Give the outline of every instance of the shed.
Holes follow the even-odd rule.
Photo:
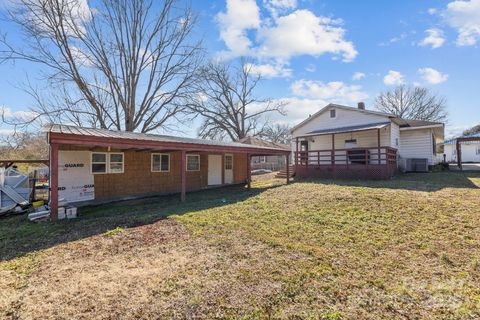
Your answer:
[[[70,202],[87,203],[125,199],[143,196],[165,194],[180,193],[182,202],[186,197],[186,192],[227,185],[245,183],[250,186],[251,177],[250,160],[252,156],[283,155],[288,163],[289,150],[263,146],[250,145],[234,142],[217,141],[152,134],[120,131],[53,124],[44,127],[50,148],[50,196],[51,216],[54,221],[57,217],[58,203],[59,196]]]

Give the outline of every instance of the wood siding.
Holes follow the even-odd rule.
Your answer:
[[[151,172],[151,154],[159,152],[124,150],[112,150],[109,152],[124,152],[124,172],[112,174],[94,174],[95,196],[95,200],[115,199],[125,197],[148,195],[177,193],[181,191],[181,176],[180,167],[181,151],[167,152],[163,151],[161,152],[170,154],[170,168],[169,172]],[[193,191],[207,188],[208,184],[208,153],[204,152],[190,152],[189,154],[200,154],[200,171],[186,171],[186,181],[187,191]],[[234,184],[246,183],[247,175],[247,154],[241,154],[233,153]],[[61,150],[87,150],[84,148],[66,146],[61,146]],[[89,151],[107,152],[106,148],[93,148]]]

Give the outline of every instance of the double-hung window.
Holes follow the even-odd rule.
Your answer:
[[[187,155],[186,157],[187,167],[187,171],[199,171],[200,169],[200,155]]]
[[[93,152],[91,155],[91,171],[93,174],[116,173],[124,173],[124,154],[122,153]]]
[[[170,170],[170,155],[168,154],[154,153],[152,154],[151,163],[151,171],[154,172],[169,172]]]

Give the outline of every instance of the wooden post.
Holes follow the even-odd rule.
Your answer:
[[[461,145],[459,141],[458,140],[457,138],[456,145],[457,159],[457,163],[460,170],[464,169],[462,167],[461,150]]]
[[[186,199],[186,151],[182,149],[181,154],[181,196],[181,200],[183,203]]]
[[[289,184],[290,182],[290,158],[289,160],[290,155],[289,153],[285,155],[286,159],[286,183]]]
[[[332,146],[331,157],[331,161],[332,165],[335,165],[335,134],[332,134]]]
[[[299,139],[297,136],[296,141],[296,149],[294,158],[295,164],[295,171],[298,172],[298,160],[299,144]]]
[[[247,154],[247,186],[249,190],[251,187],[251,155],[249,154]]]
[[[50,190],[50,195],[49,199],[50,205],[50,217],[52,221],[56,221],[58,218],[58,144],[50,144],[50,176],[49,180]]]
[[[377,146],[378,146],[377,154],[378,160],[378,164],[381,164],[381,136],[380,129],[377,129],[377,138],[378,142]]]

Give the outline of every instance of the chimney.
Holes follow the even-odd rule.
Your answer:
[[[365,110],[365,103],[363,102],[358,102],[358,109],[363,110]]]

